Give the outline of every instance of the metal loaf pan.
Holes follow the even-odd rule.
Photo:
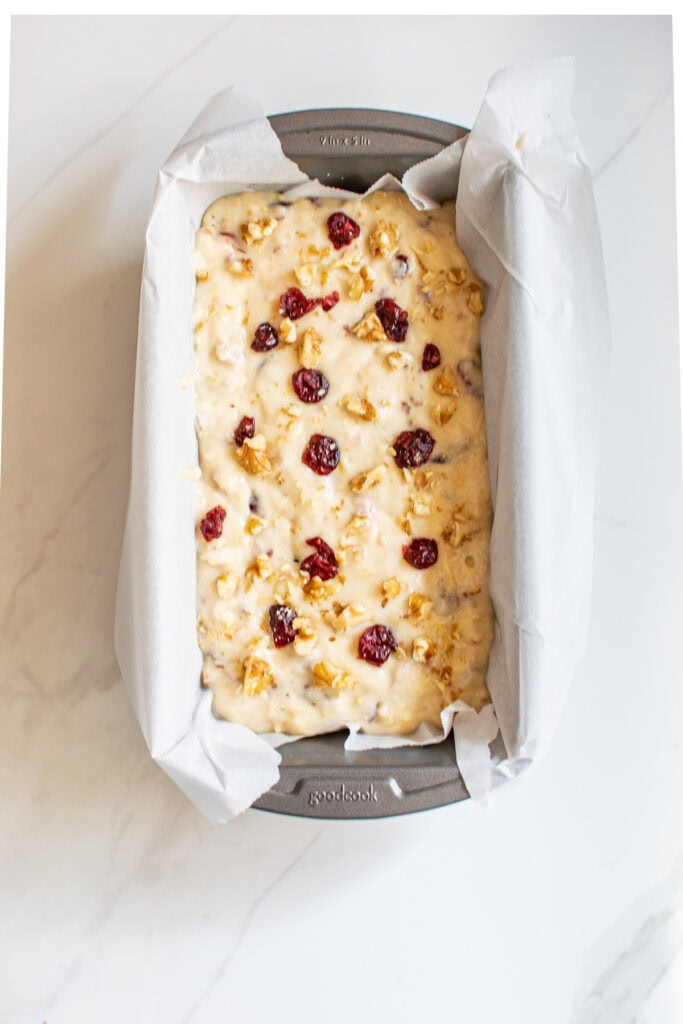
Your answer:
[[[299,740],[281,747],[280,781],[253,806],[274,812],[312,817],[353,819],[391,816],[418,811],[466,799],[468,794],[456,765],[452,738],[427,747],[403,747],[354,753],[344,750],[344,733]],[[400,178],[409,167],[431,156],[466,134],[466,129],[452,124],[415,115],[365,109],[320,109],[281,114],[268,118],[286,153],[308,176],[328,185],[362,193],[385,172]]]

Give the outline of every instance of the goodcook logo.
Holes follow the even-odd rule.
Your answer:
[[[374,803],[378,802],[378,795],[374,786],[371,782],[366,789],[349,789],[343,783],[339,789],[315,790],[309,794],[309,806],[315,806],[325,803],[345,802],[362,803]]]

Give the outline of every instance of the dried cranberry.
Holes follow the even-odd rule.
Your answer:
[[[401,468],[415,468],[427,462],[431,455],[435,445],[435,441],[430,432],[422,428],[418,428],[412,431],[402,431],[392,443],[395,453],[396,464]]]
[[[394,635],[389,628],[383,625],[377,624],[366,629],[360,636],[358,646],[358,656],[364,660],[378,666],[384,663],[395,650],[397,645]]]
[[[338,576],[338,564],[333,549],[319,537],[307,539],[306,543],[316,549],[316,554],[309,556],[302,561],[300,568],[308,573],[311,577],[318,576],[323,582]]]
[[[360,235],[360,226],[346,214],[342,212],[335,212],[327,220],[328,236],[334,247],[337,250],[348,244]]]
[[[328,312],[338,303],[340,298],[339,293],[335,290],[328,295],[323,297],[321,301],[321,307],[324,312]]]
[[[302,456],[302,462],[319,475],[328,475],[337,467],[340,457],[340,451],[338,443],[331,437],[319,434],[312,434]]]
[[[422,359],[422,371],[428,371],[439,366],[441,362],[441,356],[439,348],[434,343],[428,343],[425,347]]]
[[[297,320],[320,305],[322,301],[320,298],[316,299],[308,299],[297,287],[292,287],[282,294],[279,301],[279,310],[281,315],[292,320]]]
[[[397,303],[391,299],[379,299],[375,305],[375,311],[384,329],[386,335],[392,340],[396,342],[403,342],[406,336],[409,324],[407,312],[399,307]]]
[[[235,444],[240,448],[244,443],[245,439],[254,437],[255,433],[255,420],[253,417],[243,416],[234,433]]]
[[[296,611],[289,606],[285,605],[274,604],[269,607],[269,623],[275,647],[280,648],[292,643],[296,637],[296,631],[293,627],[293,623],[297,616]]]
[[[257,514],[259,510],[260,504],[259,499],[255,492],[251,492],[249,499],[248,505],[249,509],[253,514]]]
[[[273,326],[267,322],[260,325],[255,332],[251,347],[254,351],[261,352],[267,351],[277,346],[278,342],[278,336],[277,332]]]
[[[435,564],[438,558],[438,545],[435,540],[428,538],[413,538],[410,542],[402,547],[403,558],[412,566],[417,569],[425,569]]]
[[[226,517],[226,511],[223,507],[219,505],[208,511],[200,523],[200,531],[207,542],[218,538],[222,535],[223,529],[223,523]]]
[[[295,393],[301,401],[308,404],[320,402],[327,395],[329,388],[329,382],[322,372],[315,369],[306,368],[293,373],[292,382]]]

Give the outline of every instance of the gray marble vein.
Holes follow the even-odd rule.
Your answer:
[[[249,930],[258,911],[265,901],[272,893],[308,854],[318,841],[324,832],[321,828],[304,846],[289,863],[284,866],[251,905],[244,918],[237,935],[229,951],[210,978],[204,990],[189,1011],[183,1018],[181,1024],[191,1024],[192,1020],[202,1021],[196,1015],[211,993],[220,982],[227,972],[246,935]]]

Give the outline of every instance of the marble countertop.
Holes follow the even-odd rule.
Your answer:
[[[14,18],[11,38],[3,480],[0,532],[1,782],[0,903],[5,940],[0,973],[0,1019],[17,1024],[211,1024],[215,1021],[376,1021],[433,1021],[437,1024],[673,1024],[683,1018],[683,822],[678,791],[683,780],[683,647],[681,640],[683,553],[671,31],[670,18],[202,18]],[[367,106],[414,112],[467,124],[473,121],[488,80],[500,66],[565,54],[576,56],[575,115],[591,168],[603,236],[613,334],[612,368],[605,403],[598,472],[595,571],[590,636],[555,740],[545,759],[483,809],[469,802],[403,818],[347,823],[285,818],[251,810],[223,828],[209,825],[149,757],[120,678],[112,643],[114,596],[127,494],[139,286],[144,235],[157,169],[208,97],[231,83],[256,97],[269,114],[312,106]]]

